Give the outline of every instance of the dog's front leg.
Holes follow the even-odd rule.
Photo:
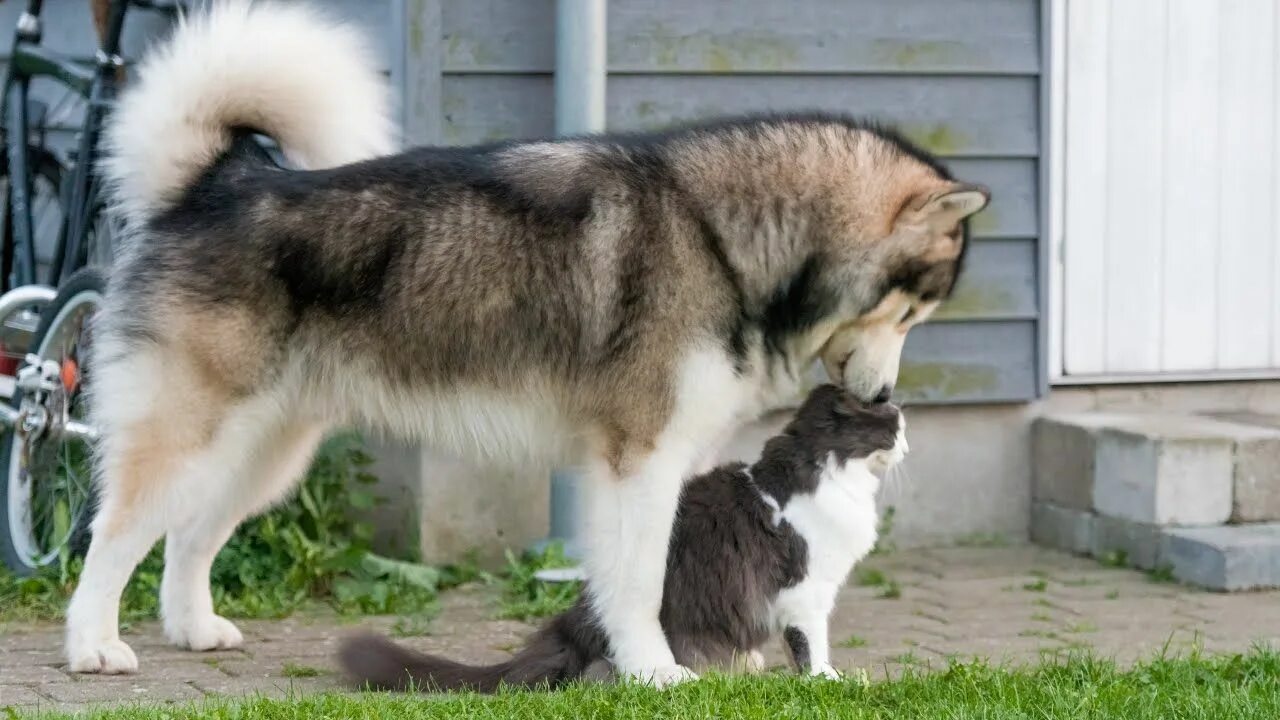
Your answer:
[[[692,457],[673,457],[671,453],[653,453],[635,465],[636,471],[620,476],[609,463],[599,459],[589,470],[585,557],[595,613],[608,638],[613,662],[620,675],[662,686],[696,677],[692,672],[676,663],[659,621],[669,540],[684,476],[693,461]]]

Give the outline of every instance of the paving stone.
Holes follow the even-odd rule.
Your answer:
[[[49,632],[34,631],[21,627],[14,623],[2,623],[0,627],[0,665],[2,665],[4,656],[14,652],[27,652],[31,651],[44,652],[49,650],[48,643]]]
[[[1062,649],[1064,643],[1057,639],[1016,635],[1012,637],[973,637],[957,640],[928,643],[925,648],[944,657],[954,657],[962,659],[969,659],[975,657],[986,658],[996,662],[1015,657],[1024,657],[1029,653],[1056,652]]]
[[[61,632],[44,634],[43,649],[13,650],[0,651],[0,677],[2,677],[6,668],[11,666],[46,665],[52,666],[64,662],[64,657],[61,651],[62,637]]]
[[[323,642],[289,643],[276,642],[253,647],[249,652],[250,656],[256,660],[273,661],[294,660],[300,662],[308,661],[314,658],[322,658],[331,656],[336,653],[339,646],[337,643]]]
[[[204,695],[241,698],[262,697],[277,699],[296,697],[307,694],[346,690],[337,677],[287,679],[283,678],[259,679],[237,678],[226,677],[220,680],[203,680],[192,683],[193,688]]]
[[[1245,590],[1263,588],[1280,587],[1280,523],[1255,524],[1200,528],[1168,528],[1163,533],[1162,559],[1170,565],[1175,576],[1180,580],[1216,590]]]
[[[961,547],[933,549],[922,551],[937,559],[943,567],[942,574],[946,579],[965,579],[1025,573],[1028,568],[1037,567],[1051,568],[1060,564],[1074,566],[1080,564],[1077,560],[1057,552],[1037,546],[1023,544],[1003,547]]]
[[[49,699],[44,697],[31,688],[19,685],[0,684],[0,710],[7,707],[16,707],[33,706],[50,703]]]
[[[295,660],[281,659],[266,659],[258,658],[251,660],[230,661],[218,664],[217,669],[223,677],[288,678],[288,673],[308,673],[314,671],[324,675],[336,674],[338,670],[337,660],[334,654],[325,656],[311,656]]]
[[[1157,598],[1118,597],[1114,599],[1073,599],[1061,598],[1053,601],[1075,611],[1080,615],[1086,617],[1101,615],[1124,618],[1159,617],[1163,618],[1183,609],[1184,605],[1177,597]]]
[[[0,668],[0,683],[12,683],[41,684],[55,682],[71,681],[70,677],[56,668],[42,665],[30,665],[28,666],[13,666]]]
[[[82,703],[113,702],[150,703],[198,699],[203,694],[187,683],[179,681],[145,679],[141,676],[137,676],[127,682],[104,682],[99,678],[87,678],[79,682],[50,684],[41,688],[41,692],[60,702]]]
[[[1030,525],[1030,536],[1034,542],[1063,551],[1080,554],[1089,554],[1092,550],[1095,531],[1095,516],[1091,511],[1072,508],[1047,501],[1035,501],[1032,505]]]

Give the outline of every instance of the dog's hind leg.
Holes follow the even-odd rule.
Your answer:
[[[71,671],[113,674],[137,671],[137,661],[131,649],[118,636],[118,618],[121,594],[132,572],[163,532],[164,518],[161,500],[142,494],[120,492],[113,487],[126,467],[134,472],[163,477],[174,472],[179,458],[171,454],[153,453],[145,439],[129,437],[119,455],[103,462],[111,466],[103,471],[101,499],[93,525],[91,542],[80,579],[67,611],[66,653]]]
[[[196,650],[237,647],[243,640],[239,630],[229,621],[214,613],[210,584],[210,573],[214,557],[242,520],[281,499],[303,475],[327,428],[321,424],[296,420],[284,422],[264,432],[261,419],[232,417],[220,440],[205,454],[202,462],[213,468],[239,468],[238,477],[208,478],[208,489],[200,488],[203,505],[172,517],[166,538],[164,575],[161,588],[161,608],[166,636],[176,645]]]
[[[190,375],[155,348],[110,354],[104,351],[91,388],[95,419],[101,435],[97,463],[100,503],[92,525],[92,538],[81,577],[67,611],[66,651],[72,672],[122,673],[136,671],[138,662],[131,649],[118,637],[119,599],[131,574],[164,530],[174,511],[191,499],[180,497],[178,481],[188,469],[192,456],[208,443],[225,405],[198,385],[186,384]],[[171,410],[178,399],[186,401],[177,413]]]

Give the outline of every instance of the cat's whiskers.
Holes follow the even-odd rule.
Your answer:
[[[910,483],[910,477],[909,472],[906,466],[907,461],[905,457],[903,460],[891,466],[885,474],[882,484],[882,493],[889,494],[898,494],[904,487]]]

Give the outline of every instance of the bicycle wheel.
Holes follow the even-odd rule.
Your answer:
[[[62,185],[66,169],[61,161],[49,150],[40,146],[29,146],[28,154],[32,176],[30,195],[33,233],[37,250],[37,263],[47,263],[61,232],[66,211],[63,206]],[[7,283],[13,262],[14,242],[8,206],[10,177],[8,171],[7,158],[0,152],[0,204],[5,220],[3,281]]]
[[[43,311],[33,342],[33,351],[40,359],[37,382],[20,381],[13,403],[20,411],[15,429],[4,438],[0,461],[0,489],[6,508],[0,515],[0,557],[16,574],[25,575],[80,550],[95,506],[91,469],[92,451],[88,421],[87,389],[93,380],[87,364],[92,338],[92,318],[102,303],[106,277],[97,269],[87,267],[73,274]]]

